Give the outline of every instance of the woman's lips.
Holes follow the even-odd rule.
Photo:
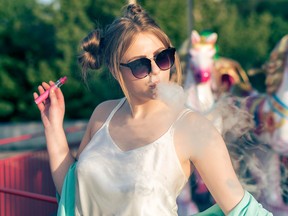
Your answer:
[[[154,100],[156,98],[157,98],[158,93],[156,92],[158,92],[157,89],[158,89],[156,84],[152,84],[154,85],[149,85],[149,87],[151,91],[151,92],[153,95]]]

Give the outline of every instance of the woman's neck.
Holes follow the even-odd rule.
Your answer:
[[[159,100],[152,100],[142,101],[140,102],[132,99],[128,104],[128,101],[123,105],[126,106],[126,109],[129,110],[131,116],[135,119],[144,119],[151,115],[155,114],[156,112],[163,111],[167,110],[167,105],[166,105],[162,102]]]

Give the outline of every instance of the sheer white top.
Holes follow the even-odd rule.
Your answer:
[[[144,146],[128,151],[122,151],[113,140],[110,135],[108,129],[111,118],[124,102],[124,98],[112,111],[104,124],[96,133],[80,155],[77,165],[76,172],[77,181],[76,188],[76,202],[75,215],[94,216],[101,215],[105,216],[120,215],[147,216],[151,215],[164,216],[177,215],[177,208],[176,199],[186,182],[187,178],[184,173],[176,153],[173,140],[174,128],[175,123],[159,138],[153,142]],[[186,110],[179,115],[178,119],[187,112]]]

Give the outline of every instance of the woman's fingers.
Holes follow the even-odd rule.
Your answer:
[[[57,98],[57,100],[61,103],[59,104],[63,103],[64,105],[64,97],[62,92],[60,88],[55,88],[54,92]],[[51,81],[49,83],[51,86],[55,84],[53,83],[55,82]]]
[[[54,85],[54,82],[53,81],[49,81],[50,86]]]
[[[38,103],[40,104],[37,104],[38,109],[41,111],[42,111],[46,108],[45,107],[43,103]],[[33,94],[34,100],[39,96],[35,91]]]
[[[50,102],[52,106],[56,104],[58,104],[58,102],[55,92],[57,89],[56,90],[53,86],[50,91],[49,96]]]
[[[51,87],[48,85],[49,84],[43,82],[41,86],[40,84],[38,87],[38,90],[40,95],[44,94],[45,91]],[[49,100],[50,99],[46,99],[40,104],[44,103],[44,104],[48,102]]]
[[[64,103],[64,97],[62,92],[60,88],[57,88],[55,91],[56,96],[59,102]]]
[[[49,83],[44,82],[42,82],[42,85],[46,91],[47,90],[55,83],[51,81],[49,82],[51,85],[47,84]]]
[[[45,90],[41,84],[40,86],[39,84],[38,89],[40,95],[44,93],[45,91]]]
[[[48,104],[52,105],[53,104],[58,104],[63,107],[64,105],[64,97],[62,91],[58,88],[53,85],[56,84],[52,81],[49,81],[49,83],[43,82],[42,83],[42,84],[38,86],[39,95],[35,92],[33,95],[34,99],[35,99],[40,95],[44,94],[44,92],[50,89],[49,95],[47,99],[46,99],[41,103],[37,104],[38,107],[40,111],[43,111]]]

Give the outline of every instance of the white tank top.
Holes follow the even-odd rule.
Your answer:
[[[164,216],[177,215],[177,208],[176,199],[187,181],[187,177],[184,173],[176,153],[173,141],[174,127],[175,123],[170,127],[168,131],[155,141],[142,147],[127,151],[123,151],[115,144],[110,135],[108,129],[111,118],[124,102],[124,98],[112,111],[104,124],[94,135],[79,157],[76,172],[77,179],[76,190],[76,205],[75,214],[87,216],[117,216]],[[185,114],[187,112],[182,112],[178,119]]]

